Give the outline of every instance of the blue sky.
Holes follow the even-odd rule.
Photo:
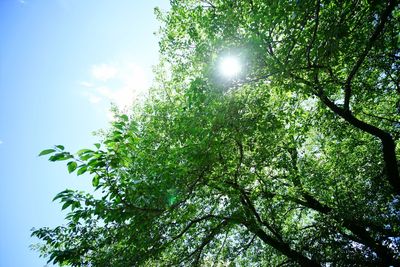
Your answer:
[[[0,267],[45,266],[46,260],[39,258],[36,252],[30,251],[29,246],[37,240],[30,238],[31,227],[54,226],[61,224],[65,215],[60,209],[60,204],[51,202],[55,194],[67,188],[89,189],[90,179],[67,174],[65,163],[50,163],[44,158],[37,157],[39,152],[54,145],[63,144],[67,150],[74,152],[83,147],[89,147],[98,140],[91,132],[107,127],[110,115],[108,111],[112,101],[122,109],[141,97],[151,83],[151,66],[156,64],[158,59],[158,47],[157,38],[153,33],[158,30],[159,25],[153,13],[153,7],[158,6],[165,11],[169,5],[168,0],[20,0],[0,0],[0,203]]]

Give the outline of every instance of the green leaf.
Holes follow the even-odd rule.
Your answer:
[[[72,205],[72,210],[74,210],[81,207],[81,203],[77,201],[75,201]]]
[[[56,145],[56,149],[57,148],[61,150],[64,150],[64,146],[62,145]]]
[[[68,200],[63,204],[62,209],[62,210],[66,209],[68,207],[74,203],[72,202],[74,201]]]
[[[42,151],[41,151],[38,156],[41,156],[46,155],[52,153],[53,153],[57,150],[53,149],[47,149]]]
[[[69,174],[70,173],[72,173],[77,167],[77,163],[74,161],[69,162],[67,165]]]
[[[84,174],[87,170],[87,165],[82,165],[84,166],[81,166],[77,172],[77,174],[78,176]]]
[[[88,149],[82,149],[80,150],[76,153],[80,156],[87,153],[92,152],[94,152],[92,150]]]
[[[124,114],[119,116],[122,120],[127,121],[129,120],[128,116]]]
[[[87,153],[80,156],[81,161],[82,160],[85,161],[93,157],[93,154],[91,153]]]
[[[58,153],[50,157],[49,156],[49,160],[53,162],[56,161],[61,161],[73,158],[74,157],[67,152],[60,152],[62,153]]]
[[[94,158],[90,160],[87,164],[89,166],[94,167],[105,166],[105,163],[101,160],[98,159],[100,158]]]
[[[54,201],[58,199],[63,198],[66,196],[71,196],[74,192],[74,190],[68,189],[65,190],[59,193],[54,197],[52,201]]]
[[[122,123],[114,123],[113,126],[117,129],[121,130],[122,131],[125,125]]]
[[[100,177],[97,175],[92,179],[92,185],[95,187],[97,187],[99,184]]]
[[[94,144],[97,149],[100,149],[101,144],[100,143],[96,143]]]

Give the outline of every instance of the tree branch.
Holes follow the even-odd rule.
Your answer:
[[[204,249],[213,239],[217,234],[219,234],[221,229],[228,224],[228,220],[224,220],[214,228],[211,231],[202,241],[200,245],[191,253],[186,257],[185,258],[183,261],[187,259],[192,257],[192,256],[196,255],[196,256],[192,265],[193,266],[198,266],[201,258],[202,253]]]
[[[322,88],[319,84],[315,84],[307,80],[292,73],[287,73],[293,78],[301,82],[306,85],[312,90],[313,94],[319,98],[323,104],[325,104],[329,109],[342,118],[347,122],[356,128],[372,135],[381,140],[382,146],[383,159],[385,163],[386,172],[388,181],[392,187],[394,194],[400,195],[400,180],[396,154],[395,149],[396,149],[396,145],[391,134],[375,126],[360,120],[353,115],[350,111],[340,107],[337,105],[326,96],[324,94]]]
[[[248,224],[244,226],[246,226],[250,232],[254,233],[258,237],[264,242],[280,252],[284,255],[300,264],[300,266],[307,267],[320,267],[321,265],[317,262],[314,260],[308,258],[302,254],[290,248],[290,246],[286,243],[282,241],[279,241],[273,238],[266,233],[259,227],[256,226],[252,224]]]
[[[339,107],[327,97],[321,93],[322,91],[320,88],[316,94],[324,104],[335,113],[341,117],[346,121],[355,127],[376,137],[380,139],[382,144],[383,159],[384,159],[387,176],[389,182],[392,187],[395,194],[400,195],[400,183],[399,172],[397,162],[397,158],[395,150],[396,146],[394,141],[391,135],[387,132],[377,127],[360,120],[347,110]]]
[[[344,90],[345,95],[344,98],[344,108],[347,112],[349,109],[349,104],[351,96],[351,83],[356,74],[363,63],[366,57],[376,41],[384,30],[385,25],[396,6],[396,0],[389,0],[386,9],[381,13],[380,20],[375,29],[373,33],[367,43],[363,51],[356,62],[349,74],[346,80]]]
[[[319,20],[320,4],[321,6],[320,0],[317,0],[315,14],[315,24],[311,40],[307,47],[306,53],[307,57],[307,61],[308,67],[311,67],[312,63],[311,62],[310,55],[311,49],[315,41],[319,25]]]

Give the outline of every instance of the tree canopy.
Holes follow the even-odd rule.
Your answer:
[[[68,211],[65,225],[51,229],[46,227],[34,230],[32,234],[43,241],[39,247],[41,254],[55,263],[74,266],[365,266],[400,266],[400,182],[398,164],[400,129],[400,1],[256,0],[172,0],[169,13],[155,12],[163,24],[160,43],[161,60],[156,72],[157,79],[146,102],[129,115],[119,114],[101,141],[92,149],[83,149],[72,155],[61,146],[42,151],[41,155],[50,155],[49,161],[67,161],[68,172],[91,174],[93,186],[100,194],[68,190],[59,193],[56,197]],[[236,56],[242,64],[241,72],[234,77],[224,78],[218,69],[219,63],[225,56]]]

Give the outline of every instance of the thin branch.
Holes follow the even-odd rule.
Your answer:
[[[306,51],[308,67],[309,67],[313,64],[311,62],[310,55],[311,49],[315,41],[319,25],[319,21],[320,5],[321,5],[320,0],[317,0],[315,14],[315,24],[312,37],[310,42],[307,47],[307,51]]]
[[[396,0],[389,0],[386,8],[380,16],[380,20],[374,31],[372,35],[368,41],[363,51],[356,62],[349,74],[346,80],[344,90],[345,95],[344,98],[344,109],[349,112],[349,106],[352,90],[351,85],[353,78],[354,78],[369,52],[372,48],[374,44],[379,37],[383,31],[386,24],[392,12],[396,6]]]
[[[203,0],[201,1],[209,6],[202,6],[204,7],[211,8],[215,9],[216,7],[211,1],[207,0]]]
[[[281,267],[286,265],[292,262],[290,259],[287,259],[277,265],[277,267]]]
[[[191,220],[186,226],[179,234],[175,236],[170,240],[169,240],[165,246],[167,246],[171,243],[180,238],[193,226],[202,221],[207,220],[211,218],[215,218],[214,215],[209,214],[202,217],[195,219]]]
[[[195,255],[197,255],[196,256],[192,265],[193,266],[198,266],[199,263],[201,258],[202,253],[204,249],[213,239],[216,235],[220,233],[221,229],[228,224],[228,220],[224,220],[214,228],[211,230],[210,234],[209,234],[204,238],[203,239],[200,245],[191,253],[180,262],[182,262],[190,258]]]
[[[214,267],[214,264],[217,263],[218,259],[219,256],[221,252],[225,245],[227,238],[229,234],[229,229],[226,233],[223,241],[214,259],[214,263],[213,261],[212,267]]]
[[[239,153],[239,161],[238,161],[234,177],[235,177],[235,182],[237,183],[240,172],[241,167],[243,162],[244,156],[244,152],[243,145],[240,141],[236,140],[236,143],[238,147]]]
[[[400,124],[400,121],[395,120],[388,118],[372,114],[365,112],[361,112],[364,114],[368,116],[373,117],[377,119],[385,120],[392,123]]]

